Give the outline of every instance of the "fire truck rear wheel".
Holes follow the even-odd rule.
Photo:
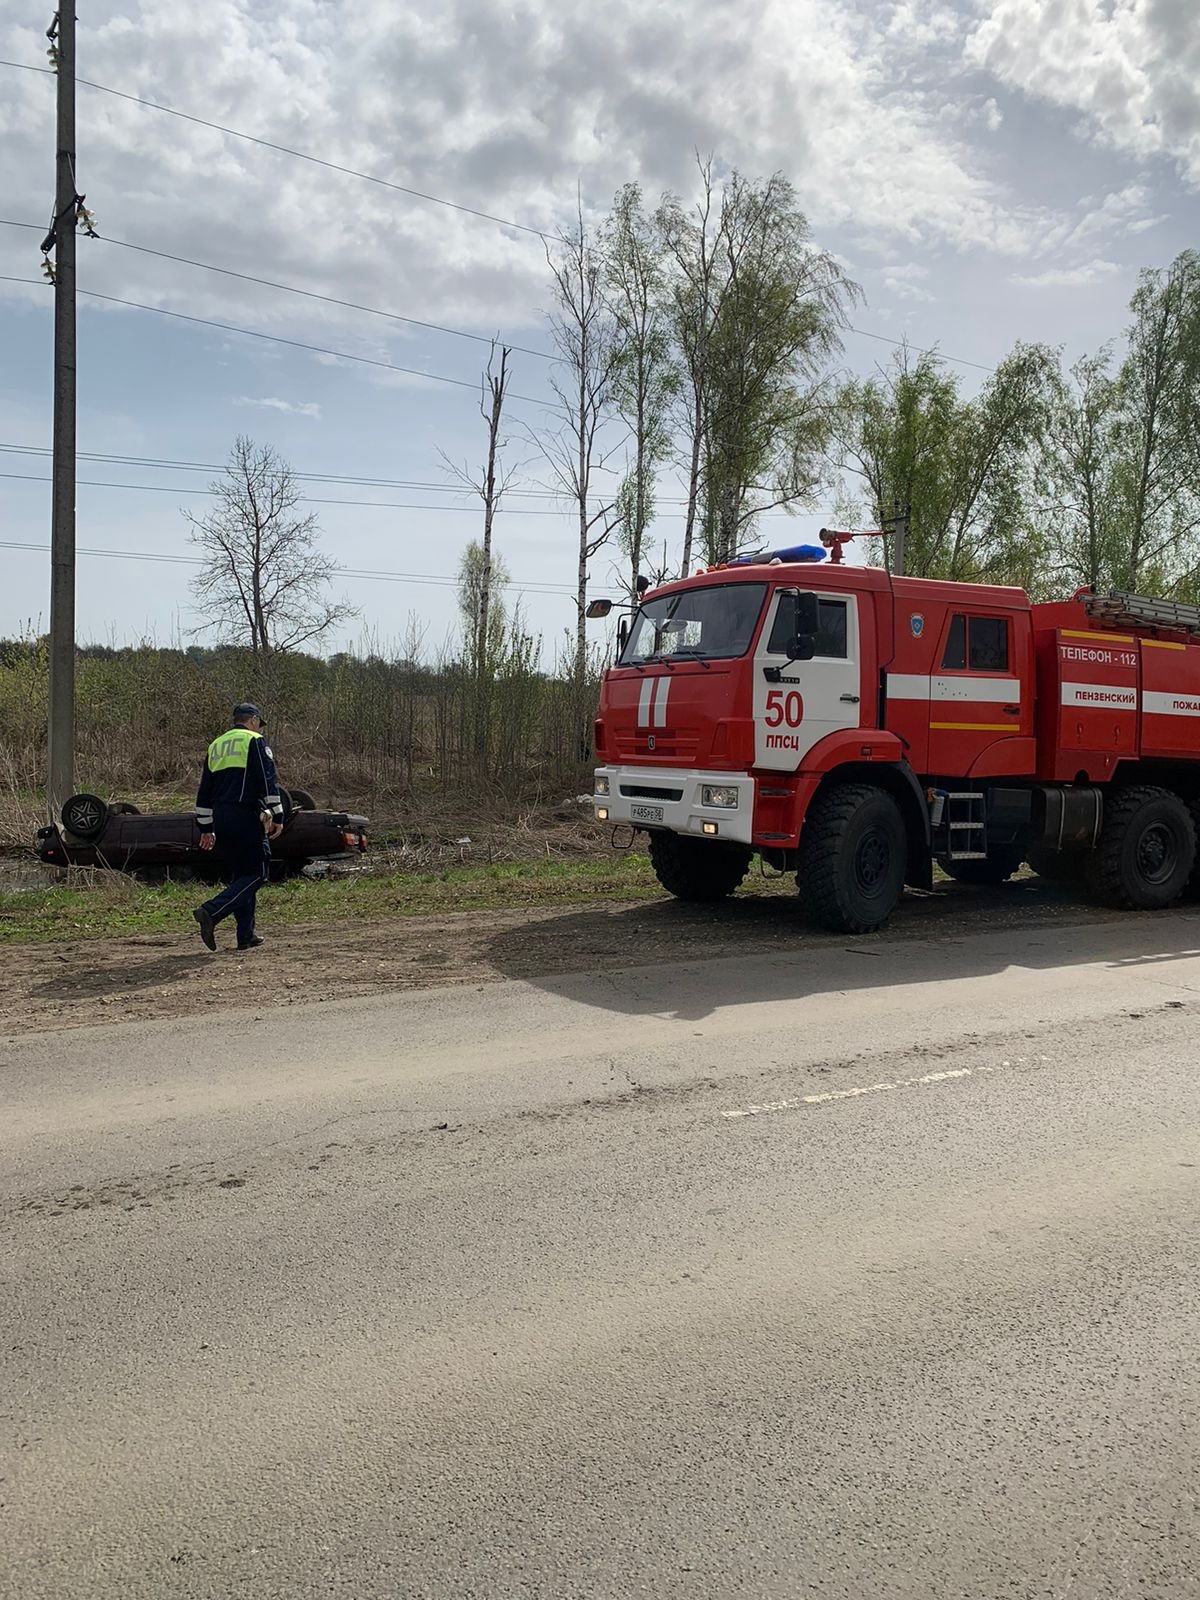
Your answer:
[[[1090,890],[1103,904],[1132,909],[1161,909],[1178,899],[1191,878],[1196,858],[1196,831],[1186,803],[1168,789],[1141,786],[1118,791],[1106,805],[1101,837],[1087,864],[1087,880]]]
[[[1185,897],[1192,901],[1200,901],[1200,798],[1193,798],[1189,803],[1189,809],[1196,835],[1197,843],[1197,852],[1195,865],[1185,891]]]
[[[894,910],[902,895],[907,849],[904,822],[895,800],[886,791],[871,785],[845,785],[818,796],[809,811],[800,842],[797,883],[802,903],[817,922],[833,932],[864,933],[878,928]]]
[[[753,853],[745,846],[695,839],[667,832],[652,831],[649,840],[649,851],[652,867],[662,887],[681,901],[712,902],[731,895],[744,880]]]

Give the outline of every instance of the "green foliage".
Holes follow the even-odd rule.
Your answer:
[[[656,220],[673,267],[673,329],[686,379],[692,505],[703,551],[709,561],[723,560],[749,541],[755,516],[766,507],[809,500],[824,477],[832,411],[823,380],[827,360],[838,348],[845,311],[858,292],[831,255],[816,248],[791,184],[779,172],[757,184],[734,171],[716,196],[710,166],[703,165],[703,198],[693,214],[673,195],[664,196]],[[690,556],[693,524],[690,516],[684,551],[685,568]]]
[[[681,375],[673,355],[667,307],[667,267],[662,238],[643,210],[641,189],[629,183],[619,192],[601,238],[605,293],[613,324],[614,346],[610,378],[612,402],[630,432],[630,465],[616,495],[615,536],[628,561],[630,597],[635,597],[647,532],[654,516],[654,477],[669,457],[671,446],[670,407],[681,386]]]
[[[844,465],[860,478],[876,525],[907,509],[909,520],[904,566],[909,575],[965,581],[1013,582],[1038,588],[1045,565],[1046,542],[1034,513],[1032,464],[1046,427],[1047,394],[1056,370],[1053,354],[1041,346],[1019,346],[999,366],[973,400],[962,397],[959,378],[935,355],[900,350],[890,368],[878,378],[845,384],[839,398],[837,430]]]

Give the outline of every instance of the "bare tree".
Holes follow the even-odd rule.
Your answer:
[[[459,466],[442,451],[442,460],[451,474],[480,499],[483,509],[483,527],[479,550],[477,580],[478,587],[477,624],[474,648],[477,661],[486,655],[492,592],[494,520],[512,480],[513,470],[503,467],[501,455],[509,442],[502,432],[504,406],[507,395],[511,349],[492,340],[488,364],[482,373],[480,412],[488,428],[487,454],[483,467],[477,473],[466,464]]]
[[[585,702],[588,654],[586,627],[588,564],[610,537],[616,520],[615,499],[593,495],[593,476],[606,463],[600,435],[610,410],[614,353],[613,329],[604,298],[602,265],[594,241],[584,222],[580,202],[575,229],[562,240],[556,252],[547,251],[555,302],[549,325],[560,360],[549,381],[565,419],[559,429],[537,441],[559,489],[575,508],[578,540],[577,559],[576,622],[573,665],[581,755],[590,747],[588,709]]]
[[[257,446],[246,436],[237,436],[224,476],[210,485],[216,504],[202,519],[184,510],[192,541],[203,553],[205,565],[192,581],[198,612],[230,642],[246,645],[257,657],[288,651],[320,639],[334,626],[357,615],[357,610],[344,601],[330,601],[324,592],[339,568],[319,547],[317,517],[296,514],[302,495],[289,465],[269,446]]]

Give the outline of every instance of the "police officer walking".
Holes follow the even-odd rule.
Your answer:
[[[206,948],[216,950],[215,927],[230,914],[236,923],[238,950],[253,949],[264,942],[255,929],[256,894],[269,877],[270,841],[282,831],[283,811],[273,756],[263,736],[265,726],[258,707],[250,702],[234,707],[232,728],[209,745],[196,798],[195,816],[201,830],[200,849],[217,851],[228,887],[193,912]]]

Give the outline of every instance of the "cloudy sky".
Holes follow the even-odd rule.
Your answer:
[[[302,474],[361,620],[349,632],[395,641],[415,611],[436,643],[454,616],[451,578],[479,515],[449,488],[441,454],[474,460],[483,446],[474,385],[487,346],[463,335],[500,333],[515,343],[512,418],[535,430],[547,421],[544,232],[564,223],[578,194],[598,216],[624,181],[689,194],[697,149],[757,177],[779,168],[793,180],[820,242],[837,252],[866,293],[841,359],[850,372],[888,360],[890,338],[941,348],[971,388],[1018,338],[1061,344],[1072,357],[1120,333],[1137,271],[1200,242],[1200,39],[1195,0],[606,0],[272,0],[81,1],[79,78],[518,224],[508,227],[80,85],[77,177],[104,238],[80,241],[80,450],[105,459],[80,461],[78,540],[84,550],[187,557],[183,507],[204,509],[203,489],[239,431],[276,446]],[[0,473],[0,636],[46,624],[47,556],[48,520],[50,415],[50,290],[0,280]],[[0,66],[0,215],[38,230],[0,226],[0,275],[38,280],[40,239],[53,197],[54,79]],[[171,638],[191,628],[186,564],[80,554],[79,629],[83,639]],[[504,513],[498,537],[534,625],[551,640],[571,621],[570,521],[535,492]],[[43,67],[50,0],[0,0],[0,58]],[[374,309],[352,309],[131,250],[132,244]],[[519,439],[512,453],[530,490],[543,474]],[[770,524],[789,540],[821,524],[814,515]],[[681,521],[665,514],[658,533],[675,542]],[[438,333],[378,312],[460,330]],[[190,316],[273,337],[212,329]]]

